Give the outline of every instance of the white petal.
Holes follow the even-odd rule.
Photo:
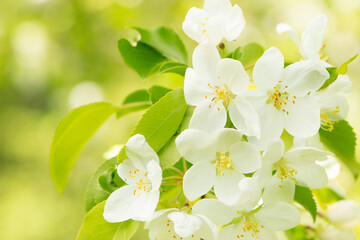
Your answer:
[[[322,161],[327,160],[327,159],[329,155],[333,155],[331,152],[325,151],[311,147],[299,147],[290,150],[284,154],[284,160],[289,163],[293,163],[299,165],[304,164],[312,164],[316,162],[314,161]]]
[[[319,55],[319,51],[323,44],[324,33],[325,33],[327,22],[327,17],[323,13],[312,18],[308,24],[307,24],[306,28],[303,33],[301,38],[305,54],[310,59],[316,60],[320,58]]]
[[[307,96],[295,99],[295,104],[288,104],[286,109],[290,114],[284,114],[285,128],[287,132],[296,137],[303,138],[314,136],[318,131],[320,127],[320,106],[312,96]]]
[[[200,161],[213,161],[216,157],[216,150],[213,149],[213,142],[211,134],[200,130],[192,129],[186,129],[176,138],[175,142],[178,150],[181,155],[188,161],[194,164]]]
[[[261,168],[261,157],[260,153],[256,147],[249,143],[243,142],[239,142],[232,145],[229,152],[229,157],[233,160],[232,164],[236,167],[236,171],[243,173],[248,173],[253,172]]]
[[[343,230],[336,227],[332,225],[329,225],[325,227],[322,232],[319,233],[319,237],[320,235],[321,239],[328,240],[356,240],[358,239],[353,229],[345,230]]]
[[[206,101],[208,97],[209,99],[213,91],[208,87],[207,83],[202,80],[192,68],[188,68],[186,71],[185,75],[184,84],[184,93],[185,99],[187,104],[195,106],[197,106]]]
[[[319,189],[326,186],[328,180],[326,172],[324,168],[316,164],[300,165],[290,164],[288,165],[292,167],[298,172],[295,176],[298,182],[298,185],[311,188],[312,189]]]
[[[208,42],[203,42],[205,43],[201,43],[194,49],[193,56],[193,68],[196,72],[197,73],[199,78],[203,79],[203,81],[212,84],[216,77],[216,70],[218,63],[221,59],[219,54],[217,48],[210,43]]]
[[[183,181],[183,188],[185,196],[191,201],[195,200],[209,191],[214,184],[216,173],[215,166],[210,163],[206,161],[202,161],[195,164],[185,173]]]
[[[258,115],[254,107],[242,97],[237,96],[236,98],[231,101],[229,108],[229,112],[230,118],[235,127],[241,132],[248,136],[254,136],[258,138],[260,138],[260,120]]]
[[[226,205],[218,200],[214,199],[204,199],[199,201],[193,206],[192,211],[193,209],[193,214],[201,214],[207,217],[217,225],[221,226],[226,224],[233,220],[237,215],[236,210],[231,207]]]
[[[161,184],[162,178],[162,170],[160,166],[156,161],[153,160],[148,163],[147,168],[148,174],[148,178],[151,182],[152,186],[152,190],[150,191],[158,191],[159,188]]]
[[[226,15],[225,20],[225,25],[226,29],[225,36],[223,36],[227,39],[225,40],[232,41],[239,37],[239,36],[242,32],[245,26],[245,19],[242,11],[240,7],[236,4],[232,7],[232,8],[230,12]]]
[[[231,9],[231,2],[228,0],[205,0],[204,5],[204,10],[206,11],[210,14],[214,16],[220,13],[224,14],[225,13],[229,10]]]
[[[340,120],[345,119],[348,113],[349,107],[347,101],[345,97],[340,95],[327,95],[327,97],[325,98],[320,99],[319,103],[321,107],[321,112],[322,114],[326,113],[329,120],[333,121],[337,119],[338,120]]]
[[[320,88],[329,77],[329,72],[319,62],[309,60],[301,61],[290,65],[285,68],[283,77],[283,81],[282,86],[288,86],[287,92],[297,97],[301,97],[306,95],[310,92],[314,92]]]
[[[287,33],[291,38],[296,45],[298,46],[299,50],[304,57],[304,55],[303,48],[298,35],[294,28],[288,24],[282,23],[281,23],[277,25],[276,29],[279,34]]]
[[[203,28],[202,24],[205,18],[209,17],[209,16],[204,10],[193,7],[188,12],[186,16],[185,20],[182,25],[183,31],[184,29],[185,34],[195,41],[200,42],[203,38],[202,30]]]
[[[118,165],[117,170],[117,172],[121,179],[128,184],[132,185],[136,183],[138,180],[138,179],[130,176],[136,171],[134,170],[138,170],[133,164],[131,160],[127,159],[125,159],[122,163]]]
[[[221,83],[222,83],[227,86],[229,90],[230,90],[235,94],[241,94],[247,90],[248,86],[250,83],[249,77],[243,67],[243,66],[240,61],[235,60],[226,58],[221,60],[220,61],[217,66],[217,76]]]
[[[132,218],[132,207],[134,200],[135,202],[136,197],[133,193],[134,188],[130,186],[125,186],[116,190],[112,193],[106,201],[103,215],[105,220],[112,223],[117,222],[122,222]]]
[[[359,207],[354,201],[350,200],[344,200],[336,202],[328,207],[327,212],[327,216],[332,223],[339,227],[343,229],[348,229],[353,228],[359,223],[360,217],[360,209]]]
[[[317,134],[311,137],[307,138],[299,138],[295,137],[293,143],[293,148],[304,147],[312,147],[320,149],[322,148],[322,143],[321,143],[319,134],[317,132]]]
[[[201,219],[195,216],[187,214],[183,212],[173,212],[169,214],[168,213],[168,217],[174,224],[174,229],[175,233],[184,238],[188,237],[192,235],[198,230],[199,230],[202,224],[202,223]]]
[[[198,214],[194,214],[202,220],[202,224],[200,229],[198,230],[194,236],[194,239],[200,239],[213,240],[217,239],[218,230],[217,227],[210,219],[203,215]]]
[[[222,103],[221,102],[215,103],[213,101],[209,101],[203,103],[196,107],[194,111],[191,119],[189,124],[189,128],[193,129],[197,129],[205,131],[211,132],[217,129],[223,128],[225,126],[227,118],[227,112]]]
[[[284,127],[284,121],[282,113],[276,109],[276,108],[269,104],[264,104],[262,107],[257,109],[259,115],[261,126],[261,136],[259,140],[255,137],[248,137],[248,141],[256,145],[259,149],[263,150],[267,149],[268,145],[273,141],[279,139],[283,131]]]
[[[167,216],[169,212],[180,211],[177,209],[164,209],[162,210],[156,211],[151,219],[145,223],[145,228],[149,229],[149,236],[150,240],[167,240],[175,234],[172,224],[168,225],[169,224]],[[170,232],[167,231],[170,230]]]
[[[144,136],[140,134],[136,134],[130,138],[126,144],[125,151],[126,149],[126,154],[131,161],[133,161],[134,166],[140,169],[141,170],[145,170],[146,168],[147,163],[153,160],[159,163],[159,159],[157,154],[156,153],[149,145],[146,141]]]
[[[272,47],[267,50],[264,53],[260,58],[255,64],[253,72],[253,77],[256,87],[262,91],[267,92],[275,86],[276,86],[281,79],[281,77],[284,67],[284,59],[282,54],[276,47]]]
[[[213,134],[213,144],[210,148],[216,152],[222,153],[221,152],[225,153],[229,151],[232,145],[238,142],[241,142],[242,140],[243,135],[238,131],[234,129],[227,128],[223,128],[218,130]]]
[[[215,47],[222,40],[225,33],[224,20],[222,16],[214,16],[216,17],[211,17],[205,26],[203,26],[203,30],[202,31],[203,37],[200,43],[204,42],[208,42],[210,44]]]
[[[347,75],[338,75],[338,78],[324,90],[323,89],[324,95],[334,95],[336,94],[342,96],[347,96],[352,90],[352,82]]]
[[[270,181],[266,183],[265,188],[263,194],[263,199],[265,203],[280,201],[291,203],[293,202],[295,191],[295,182],[289,179],[284,179],[286,180],[282,181],[277,177],[277,173],[271,177]]]
[[[132,216],[131,218],[138,221],[146,221],[150,219],[154,213],[156,208],[159,201],[160,192],[158,191],[152,191],[150,192],[145,192],[136,197],[131,207],[131,212]]]
[[[238,184],[240,181],[244,176],[241,174],[237,172],[232,172],[231,174],[227,173],[224,174],[224,176],[220,176],[216,177],[216,180],[214,184],[214,191],[217,198],[224,203],[228,205],[234,205],[237,201],[239,197],[240,193],[239,191]]]
[[[268,228],[274,230],[279,230],[283,231],[295,227],[300,221],[300,214],[298,210],[293,206],[287,203],[283,202],[273,202],[265,205],[257,213],[253,215],[258,219]]]
[[[280,160],[283,156],[285,151],[285,147],[284,142],[280,139],[272,141],[265,152],[264,150],[264,152],[262,156],[262,161],[263,165],[268,166],[269,166],[275,163]]]
[[[269,182],[272,176],[273,166],[271,165],[266,165],[264,166],[263,166],[258,170],[254,173],[253,178],[257,180],[261,189]]]
[[[249,211],[251,210],[258,204],[262,194],[262,188],[259,183],[254,177],[250,178],[251,177],[246,177],[241,180],[238,184],[239,192],[240,190],[239,198],[235,206],[237,210],[243,211],[241,210]]]

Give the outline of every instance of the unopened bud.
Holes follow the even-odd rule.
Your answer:
[[[330,221],[335,225],[340,228],[347,229],[355,227],[359,222],[360,218],[360,211],[359,207],[354,201],[348,200],[343,200],[337,202],[333,204],[328,207],[327,215]]]

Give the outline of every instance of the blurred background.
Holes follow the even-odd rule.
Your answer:
[[[127,35],[128,27],[135,26],[151,29],[158,26],[172,27],[184,41],[190,56],[195,44],[182,32],[181,25],[188,10],[193,6],[202,7],[203,0],[48,0],[0,0],[0,238],[16,240],[68,240],[75,239],[85,213],[83,199],[87,183],[92,173],[103,160],[103,154],[116,144],[122,144],[126,142],[134,126],[142,113],[131,114],[119,120],[111,117],[85,148],[73,170],[64,194],[59,195],[52,183],[48,167],[48,156],[53,133],[60,119],[73,108],[93,101],[106,101],[119,105],[126,95],[136,89],[147,88],[154,84],[173,88],[182,86],[182,78],[172,74],[157,75],[143,80],[124,64],[117,49],[117,40]],[[276,35],[275,28],[278,22],[291,23],[300,34],[304,29],[307,22],[311,17],[319,13],[325,13],[329,18],[325,39],[325,54],[331,57],[330,62],[339,65],[360,51],[360,0],[255,0],[251,1],[234,0],[243,10],[247,24],[244,32],[236,42],[240,46],[250,42],[258,42],[266,48],[273,46],[279,47],[287,59],[293,59],[298,57],[297,49],[289,37]],[[353,82],[353,91],[349,98],[350,104],[349,121],[360,137],[360,60],[356,61],[350,65],[349,75]],[[343,169],[339,177],[342,186],[347,192],[348,197],[360,203],[360,182],[355,183],[347,170]]]

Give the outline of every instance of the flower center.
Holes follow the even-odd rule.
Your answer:
[[[320,117],[321,119],[321,128],[324,130],[331,132],[334,130],[334,124],[339,122],[339,120],[332,116],[340,112],[339,106],[335,106],[337,107],[333,110],[326,109],[326,110],[321,111]],[[328,113],[330,112],[331,114]]]
[[[268,92],[268,95],[269,97],[267,101],[268,104],[272,104],[275,108],[282,111],[288,115],[289,113],[285,108],[286,105],[290,103],[295,104],[295,102],[296,96],[292,96],[285,90],[289,87],[287,85],[283,87],[281,84],[281,81],[279,81],[278,85],[274,87],[273,88],[273,89]]]
[[[278,186],[281,188],[284,181],[284,180],[289,179],[293,181],[297,184],[298,182],[296,178],[296,175],[299,173],[294,169],[290,168],[292,167],[285,166],[284,164],[278,163],[276,167],[276,173],[279,180],[280,178],[281,184]]]
[[[231,175],[232,173],[232,171],[236,169],[235,168],[232,164],[232,160],[229,156],[229,152],[223,153],[225,152],[216,153],[217,159],[215,162],[216,172],[217,176],[224,176],[225,173],[223,172],[228,171]]]
[[[232,99],[236,97],[236,96],[231,90],[230,91],[226,85],[225,85],[222,87],[218,86],[214,86],[214,88],[209,82],[208,87],[211,88],[213,90],[212,95],[212,99],[211,100],[215,103],[219,103],[217,102],[222,101],[223,104],[226,109],[227,109]],[[205,96],[206,99],[208,99],[208,96]],[[211,105],[209,105],[209,108],[211,108]],[[220,78],[220,76],[217,77]],[[218,110],[220,110],[219,107]]]
[[[246,214],[246,215],[242,217],[243,221],[241,232],[235,236],[239,239],[242,238],[248,239],[249,237],[257,239],[259,238],[258,235],[263,227],[265,226],[259,224],[253,216],[249,214]]]
[[[141,171],[137,169],[138,170],[130,171],[129,172],[129,177],[137,179],[137,183],[136,181],[134,185],[135,188],[133,192],[133,195],[139,195],[144,192],[148,192],[151,191],[152,187],[152,183],[151,182],[148,178],[148,173],[146,172]],[[126,183],[126,178],[125,181]]]

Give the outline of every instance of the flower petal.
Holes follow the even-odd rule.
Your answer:
[[[308,59],[318,60],[320,58],[319,53],[319,51],[323,44],[324,33],[325,33],[327,22],[327,16],[323,14],[321,14],[312,18],[308,24],[307,24],[306,28],[303,33],[301,38],[304,51]]]
[[[303,56],[305,56],[302,44],[298,35],[298,34],[293,27],[288,24],[282,23],[281,23],[277,25],[276,30],[278,33],[279,34],[287,33],[291,38],[296,45],[297,45],[299,50]]]
[[[179,211],[178,210],[173,208],[171,209],[163,209],[155,212],[153,216],[150,220],[145,223],[145,228],[150,230],[149,231],[149,236],[150,240],[165,240],[170,238],[175,233],[172,227],[173,226],[168,226],[169,222],[167,216],[169,212]]]
[[[134,188],[130,186],[124,186],[114,191],[109,197],[106,201],[103,215],[105,220],[112,223],[125,221],[131,218],[132,218],[132,209],[133,203],[136,199],[136,195],[133,195],[133,192]]]
[[[299,147],[290,150],[284,154],[284,157],[283,157],[286,162],[295,164],[300,165],[312,164],[316,161],[323,161],[327,160],[329,155],[333,155],[331,152],[325,151],[311,147]]]
[[[133,165],[132,160],[126,159],[120,164],[119,164],[117,168],[117,172],[119,176],[122,180],[128,184],[133,185],[138,181],[138,179],[130,176],[133,173],[138,169]]]
[[[217,225],[220,226],[224,225],[228,223],[234,219],[237,215],[236,210],[231,207],[226,205],[220,201],[216,199],[202,199],[195,204],[192,209],[193,210],[193,214],[199,214],[203,215],[207,217]]]
[[[140,134],[136,134],[130,138],[126,144],[125,151],[126,149],[126,154],[131,161],[133,161],[134,166],[140,169],[141,170],[145,170],[148,163],[152,160],[157,161],[155,162],[159,163],[159,159],[157,154],[156,153],[149,145],[146,141],[145,137],[144,136]]]
[[[203,103],[196,107],[194,111],[191,119],[189,124],[189,128],[202,130],[205,131],[211,132],[217,129],[223,128],[225,126],[227,118],[227,112],[222,103],[221,102],[215,103],[213,101],[209,101]]]
[[[137,196],[132,204],[131,209],[132,219],[139,221],[146,221],[150,219],[154,213],[158,203],[159,201],[160,193],[157,189],[157,191],[145,192],[142,193],[138,196]]]
[[[202,224],[202,223],[201,219],[196,216],[190,215],[183,212],[173,212],[169,214],[168,213],[168,217],[174,224],[174,229],[175,233],[179,235],[180,237],[184,238],[188,237],[192,235],[198,230],[199,230]]]
[[[324,168],[316,164],[300,165],[290,164],[288,165],[292,167],[298,172],[295,176],[298,182],[298,185],[306,187],[313,189],[319,189],[326,186],[328,179],[326,172]]]
[[[224,21],[226,29],[224,38],[225,37],[227,41],[232,41],[238,38],[239,36],[242,32],[244,28],[246,23],[245,20],[242,10],[236,3],[231,9],[229,13],[225,16],[225,21]]]
[[[280,201],[291,203],[293,202],[295,191],[295,182],[289,179],[285,179],[282,181],[277,177],[277,173],[271,177],[271,179],[265,185],[264,191],[263,194],[263,199],[265,203]]]
[[[283,81],[282,86],[288,86],[287,92],[297,97],[301,97],[306,95],[310,92],[314,92],[318,90],[325,82],[329,77],[329,73],[323,65],[319,62],[308,60],[304,60],[306,61],[301,61],[294,63],[290,65],[285,68],[283,77]]]
[[[259,140],[255,137],[248,137],[249,142],[254,144],[261,150],[265,150],[272,141],[279,139],[283,131],[284,127],[284,121],[282,113],[276,109],[276,108],[269,104],[264,104],[263,106],[257,109],[259,115],[261,126],[261,136]]]
[[[359,223],[360,217],[360,209],[359,207],[354,201],[350,200],[343,200],[334,203],[329,206],[327,210],[327,216],[332,223],[339,227],[343,229],[348,229],[353,228]]]
[[[286,109],[290,114],[283,114],[284,116],[285,128],[289,133],[295,137],[304,138],[310,137],[315,135],[318,131],[320,127],[320,106],[312,96],[305,96],[307,97],[297,98],[294,104],[288,104]]]
[[[160,166],[156,161],[153,160],[148,163],[147,168],[148,174],[148,178],[151,182],[152,186],[152,190],[150,191],[158,191],[158,190],[160,187],[162,180],[162,170]]]
[[[214,133],[212,139],[213,137],[213,144],[210,148],[216,152],[222,153],[221,152],[225,153],[229,151],[232,145],[238,142],[241,142],[243,136],[240,132],[235,129],[227,128],[221,128]]]
[[[211,134],[207,132],[199,130],[193,129],[186,129],[177,137],[175,141],[177,148],[179,152],[185,159],[193,164],[202,161],[213,161],[216,157],[216,150],[213,149],[213,142]]]
[[[212,86],[216,76],[216,69],[218,64],[221,59],[219,54],[217,48],[209,42],[203,42],[198,45],[194,50],[193,55],[193,68],[201,79],[205,82],[210,83]]]
[[[230,1],[228,0],[205,0],[204,5],[204,10],[206,11],[213,16],[217,15],[220,13],[224,14],[230,10],[232,6]]]
[[[200,9],[193,7],[188,12],[182,25],[183,31],[184,29],[185,34],[195,41],[199,42],[203,39],[203,35],[202,33],[203,25],[200,23],[203,23],[205,19],[209,17],[209,15],[202,9]]]
[[[284,58],[281,52],[275,47],[272,47],[267,50],[264,53],[260,58],[255,64],[253,71],[253,76],[254,82],[257,88],[264,92],[267,92],[275,86],[276,86],[281,79],[281,77],[284,67]]]
[[[194,69],[190,68],[189,67],[186,71],[185,75],[184,84],[184,93],[185,99],[187,104],[195,106],[197,106],[204,102],[209,98],[209,100],[212,93],[212,90],[208,87],[207,83],[202,80],[197,74]]]
[[[229,112],[230,118],[235,127],[242,133],[243,133],[248,136],[254,136],[258,138],[260,138],[260,122],[259,117],[254,107],[247,101],[243,98],[238,96],[236,98],[232,100],[229,106]]]
[[[233,205],[237,202],[240,195],[238,184],[243,177],[244,179],[243,175],[235,171],[230,174],[225,172],[224,176],[217,176],[214,185],[214,191],[217,198],[224,203],[228,205]]]
[[[209,191],[214,184],[216,176],[216,172],[215,167],[210,163],[206,161],[202,161],[195,164],[185,173],[183,180],[183,188],[185,196],[191,201],[195,200]]]
[[[235,206],[237,210],[244,211],[242,210],[248,211],[252,210],[258,204],[262,194],[262,188],[256,178],[252,177],[246,177],[241,180],[238,184],[238,189],[240,192],[238,201],[237,201]]]
[[[271,202],[273,203],[265,204],[257,213],[253,215],[258,219],[268,228],[274,230],[279,230],[283,231],[295,227],[300,221],[300,214],[296,207],[284,202]]]
[[[243,173],[249,173],[253,172],[257,170],[261,167],[261,157],[260,153],[256,147],[249,143],[243,142],[239,142],[232,145],[229,152],[229,157],[233,160],[232,163],[236,168],[236,171]]]
[[[200,218],[202,220],[202,224],[200,229],[198,230],[194,236],[194,239],[200,239],[213,240],[217,239],[218,230],[216,225],[208,218],[205,216],[198,214],[195,215]]]
[[[243,66],[240,61],[235,60],[226,58],[221,60],[220,61],[217,66],[217,76],[219,80],[220,80],[222,84],[227,86],[229,90],[230,90],[235,94],[241,94],[247,90],[248,86],[250,83],[249,77],[243,67]]]
[[[262,162],[264,166],[269,166],[279,161],[283,156],[285,151],[285,147],[284,142],[280,139],[272,141],[262,156]]]

